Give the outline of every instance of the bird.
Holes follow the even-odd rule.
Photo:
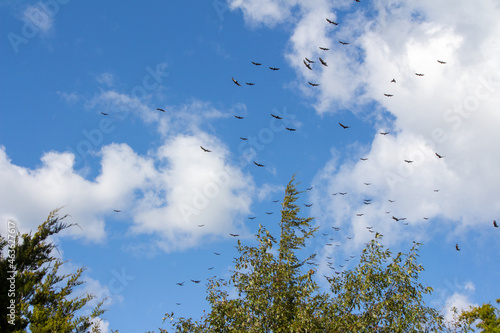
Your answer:
[[[270,67],[268,68],[274,71],[276,71],[280,69],[281,68],[272,67]]]
[[[198,227],[203,227],[204,225],[205,224],[202,224],[198,225]]]
[[[291,131],[297,131],[295,130],[297,129],[293,128],[286,127],[286,130]]]
[[[235,118],[240,119],[244,119],[244,117],[236,115],[235,114]]]
[[[209,267],[208,270],[212,270],[214,267]]]
[[[205,152],[211,152],[211,150],[209,150],[201,146],[199,147]]]
[[[363,183],[368,186],[369,185],[371,185],[371,183],[365,183],[367,182]]]
[[[339,125],[344,129],[351,128],[349,126],[343,125],[343,124],[339,122]]]
[[[271,202],[275,203],[279,202],[279,200],[274,200]]]
[[[392,203],[396,201],[394,200],[389,199],[388,201]]]
[[[385,135],[386,135],[390,133],[391,132],[381,132],[378,134]]]
[[[340,195],[345,195],[348,193],[346,192],[339,192]]]
[[[315,61],[310,60],[307,58],[304,59],[309,63],[314,63]]]
[[[314,204],[304,204],[304,206],[309,208],[310,207]]]
[[[272,212],[264,212],[268,215],[272,215],[274,213]]]
[[[254,83],[246,82],[246,85],[252,86],[255,85]]]
[[[252,220],[256,218],[256,216],[252,216],[254,217],[251,217],[247,218]]]
[[[303,61],[304,65],[310,70],[312,70],[312,69],[309,63],[304,60]]]
[[[116,209],[113,211],[118,213],[122,211],[120,210],[116,210]]]
[[[310,187],[305,190],[309,191],[313,189],[313,186]]]
[[[320,56],[319,59],[322,65],[326,66],[327,67],[328,67],[327,62],[325,62]]]
[[[438,63],[442,64],[446,64],[446,62],[444,61],[437,60]]]
[[[215,255],[220,255],[220,253],[214,252]]]
[[[282,119],[282,117],[272,114],[270,115],[276,119]]]
[[[391,81],[391,83],[396,83],[396,80],[393,78]]]
[[[253,62],[251,63],[257,66],[263,65],[260,63],[251,61]]]
[[[194,283],[198,283],[197,284],[201,282],[201,280],[192,280],[192,279],[190,280]]]
[[[360,160],[364,161],[368,160],[368,158],[360,158]]]
[[[404,162],[409,163],[413,163],[413,161],[411,160],[404,160]]]
[[[415,75],[420,76],[424,76],[424,74],[420,73],[415,73]]]
[[[392,219],[396,220],[394,221],[398,221],[401,219],[394,217],[396,216],[392,216]]]
[[[325,51],[329,50],[329,48],[321,47],[318,48]]]
[[[241,86],[239,82],[232,77],[232,81],[238,86]]]
[[[434,154],[439,158],[442,158],[446,156],[443,156],[437,153]]]
[[[439,189],[434,189],[434,192],[439,192]]]
[[[254,161],[254,164],[259,167],[263,167],[265,166]]]
[[[455,247],[457,251],[460,251],[460,249],[457,243]]]
[[[308,81],[308,84],[312,86],[318,86],[320,85],[316,83],[312,83]]]
[[[394,95],[390,94],[385,94],[384,92],[384,96],[388,97],[392,97]]]
[[[336,25],[338,25],[338,23],[330,20],[327,18],[326,17],[326,21],[331,24]]]
[[[110,114],[102,112],[101,113],[101,114],[106,116]]]
[[[182,286],[184,285],[184,282],[179,282],[181,283],[176,283],[177,285]]]
[[[429,220],[429,217],[423,217],[424,220]]]
[[[358,216],[363,216],[365,214],[355,214]]]
[[[156,110],[163,112],[165,112],[165,110],[160,108],[156,108]]]
[[[240,139],[245,141],[249,139],[248,138],[242,137],[240,137]]]
[[[234,237],[238,237],[239,235],[240,234],[235,234],[229,233],[230,236]]]
[[[493,220],[493,226],[497,228],[498,228],[498,224],[497,224],[496,220]]]
[[[350,43],[346,42],[340,41],[338,42],[341,43],[343,45],[347,45]]]

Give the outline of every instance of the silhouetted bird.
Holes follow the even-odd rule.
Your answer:
[[[457,243],[455,247],[457,251],[460,251],[460,249]]]
[[[445,156],[440,155],[437,153],[435,153],[438,158],[442,158]]]
[[[263,167],[265,166],[254,161],[254,164],[259,167]]]
[[[165,110],[160,108],[155,109],[162,112],[165,112]]]
[[[235,80],[232,76],[232,80],[237,86],[241,86],[237,80]]]
[[[261,63],[253,62],[252,60],[252,64],[256,65],[257,66],[263,65]]]
[[[384,96],[388,97],[392,97],[394,95],[390,94],[384,94]]]
[[[308,84],[312,86],[318,86],[320,85],[316,83],[312,83],[308,81]]]
[[[497,220],[493,220],[493,225],[494,227],[498,227],[498,225],[496,221]]]
[[[343,124],[339,122],[339,125],[344,129],[351,128],[349,126],[343,125]]]
[[[438,63],[442,64],[446,64],[446,62],[444,61],[437,60]]]
[[[280,68],[273,67],[269,67],[269,69],[270,69],[274,71],[280,70],[278,69]]]
[[[271,115],[271,116],[277,119],[282,119],[282,117],[272,114]]]
[[[205,152],[212,152],[210,150],[203,148],[205,147],[200,146],[201,149]]]
[[[330,20],[327,18],[326,17],[327,22],[334,25],[338,25],[338,23]]]

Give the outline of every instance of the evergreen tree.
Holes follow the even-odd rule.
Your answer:
[[[106,311],[101,308],[104,301],[99,302],[90,315],[78,316],[78,312],[95,296],[88,294],[73,298],[69,298],[75,287],[79,286],[85,282],[79,280],[85,268],[79,268],[75,274],[59,274],[59,269],[64,263],[50,254],[56,249],[55,245],[48,241],[49,237],[73,225],[61,222],[68,216],[58,217],[58,209],[51,212],[46,221],[40,225],[35,233],[10,235],[6,237],[0,235],[0,307],[8,312],[0,318],[0,332],[55,332],[59,333],[74,332],[99,332],[98,325],[99,316]],[[15,292],[11,287],[11,281],[15,287]]]

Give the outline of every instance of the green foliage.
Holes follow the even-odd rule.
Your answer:
[[[84,269],[80,268],[76,273],[59,275],[58,271],[64,263],[51,255],[55,247],[47,238],[71,226],[61,221],[68,216],[58,217],[58,210],[54,210],[49,216],[45,222],[39,226],[35,234],[18,234],[13,238],[6,238],[0,235],[0,308],[5,309],[9,306],[11,299],[15,300],[15,320],[9,323],[10,319],[5,315],[0,318],[0,332],[29,332],[35,333],[42,332],[88,332],[90,328],[94,332],[99,332],[97,325],[100,315],[106,311],[101,308],[104,301],[99,302],[90,315],[82,316],[77,316],[77,312],[83,308],[95,296],[88,294],[70,299],[74,288],[84,283],[80,279]],[[8,296],[11,263],[15,264],[15,292]],[[13,250],[4,255],[7,244]]]
[[[471,328],[478,319],[479,321],[475,326],[482,330],[479,332],[490,333],[500,333],[500,310],[488,303],[478,307],[471,307],[471,309],[467,311],[464,311],[460,314],[459,319],[460,322],[464,323],[464,326],[471,329]],[[495,301],[500,304],[500,298]]]
[[[417,262],[419,244],[415,243],[408,254],[400,253],[393,258],[391,252],[377,242],[383,237],[378,233],[363,251],[358,266],[333,277],[327,277],[330,287],[330,292],[322,292],[316,282],[316,271],[305,267],[306,263],[315,258],[314,254],[304,259],[298,258],[298,252],[304,249],[307,241],[318,229],[311,226],[313,219],[299,217],[299,207],[294,202],[300,197],[293,177],[286,189],[281,214],[281,232],[278,240],[261,224],[256,237],[258,246],[244,246],[238,241],[239,258],[235,260],[235,270],[230,281],[215,278],[209,279],[207,299],[212,309],[198,321],[188,318],[176,318],[173,312],[165,315],[164,321],[169,318],[176,332],[358,332],[432,332],[444,329],[443,319],[436,310],[425,306],[422,297],[433,289],[417,283],[419,273],[424,269]],[[236,291],[237,297],[229,297],[231,290]],[[159,329],[163,333],[167,329]]]

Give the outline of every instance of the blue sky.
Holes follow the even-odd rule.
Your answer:
[[[1,1],[0,143],[0,232],[6,233],[8,219],[16,220],[21,233],[36,228],[55,207],[70,215],[68,222],[80,224],[57,238],[61,258],[68,261],[68,271],[86,265],[86,291],[109,298],[102,326],[125,333],[158,329],[166,312],[198,318],[206,308],[204,282],[211,276],[229,277],[236,241],[229,233],[239,234],[241,241],[251,243],[259,223],[276,232],[282,192],[294,173],[304,192],[300,200],[303,216],[314,216],[321,229],[309,246],[318,253],[318,277],[328,273],[326,256],[333,255],[336,264],[357,253],[372,236],[365,227],[370,226],[385,235],[384,243],[394,251],[408,251],[414,239],[423,243],[420,260],[426,269],[421,279],[436,290],[427,301],[448,316],[450,306],[464,307],[491,301],[498,297],[500,230],[493,227],[493,219],[500,220],[500,176],[499,131],[500,79],[499,9],[494,0],[467,1],[347,1],[266,0],[113,2],[56,0],[52,1]],[[330,226],[341,227],[334,247],[326,246]],[[305,57],[313,61],[310,71],[304,64]]]

